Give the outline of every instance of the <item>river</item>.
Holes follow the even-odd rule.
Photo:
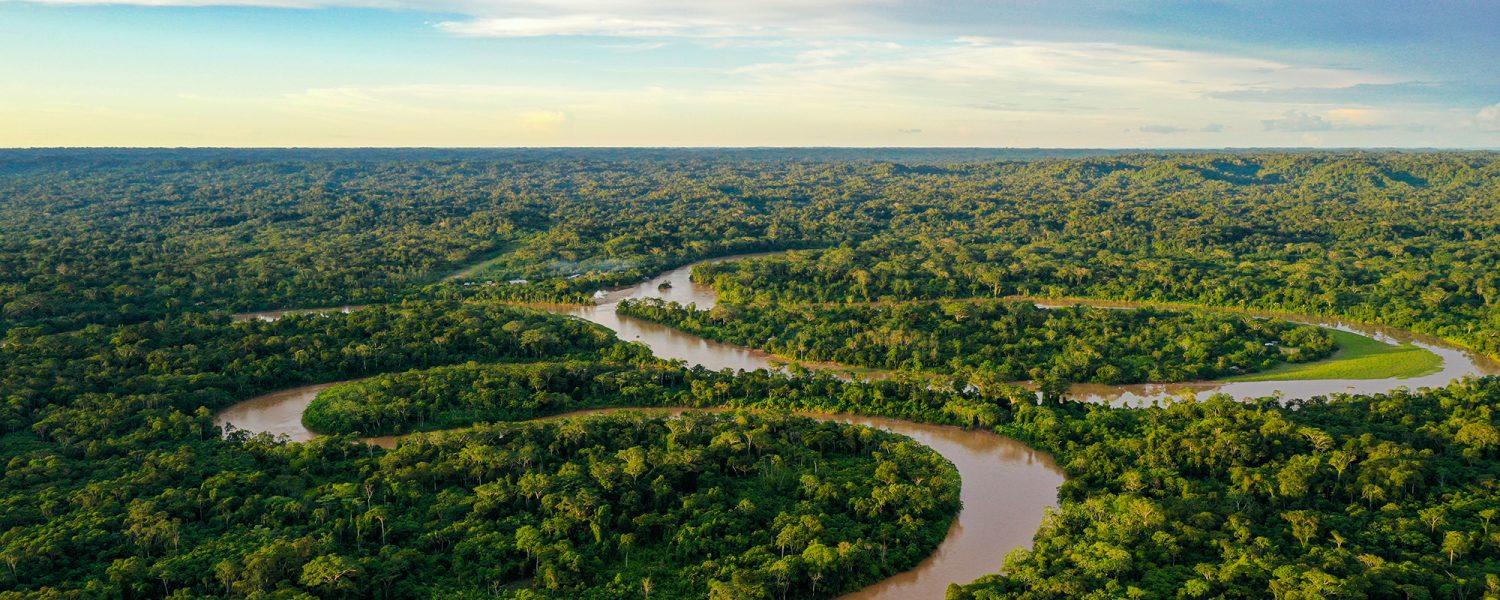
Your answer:
[[[965,583],[1002,569],[1004,554],[1017,547],[1029,547],[1047,507],[1056,505],[1057,490],[1065,478],[1051,458],[1012,439],[984,431],[867,416],[800,413],[814,419],[874,427],[909,437],[933,449],[953,463],[960,474],[962,507],[936,551],[914,568],[843,597],[847,600],[941,599],[950,583]],[[300,415],[321,390],[336,384],[328,383],[283,390],[241,402],[217,414],[216,423],[250,431],[285,435],[294,441],[304,441],[317,436],[302,425]],[[548,419],[625,410],[667,411],[659,408],[637,409],[602,409],[555,416]],[[366,440],[389,449],[399,442],[401,436],[388,436]]]
[[[965,583],[1001,570],[1005,554],[1016,547],[1029,547],[1048,507],[1056,505],[1057,491],[1065,477],[1050,457],[1014,440],[985,431],[860,415],[805,413],[796,414],[818,420],[873,427],[905,436],[929,447],[952,462],[960,474],[962,507],[944,539],[934,552],[913,568],[841,597],[845,600],[943,599],[949,583]],[[608,408],[571,412],[543,418],[538,421],[630,411],[666,413],[689,411],[718,412],[731,409],[663,408]],[[394,447],[402,436],[385,436],[366,440],[386,448]],[[311,389],[305,397],[310,401],[317,391]]]
[[[851,600],[942,598],[949,583],[964,583],[1000,570],[1005,553],[1017,547],[1029,547],[1047,507],[1055,505],[1057,490],[1065,478],[1050,458],[1013,440],[989,433],[882,418],[841,415],[807,415],[816,418],[876,427],[912,438],[934,449],[956,465],[961,477],[963,506],[941,546],[917,567],[845,597]],[[1500,372],[1492,361],[1437,339],[1406,332],[1335,320],[1299,317],[1290,320],[1338,328],[1386,341],[1412,343],[1437,353],[1444,361],[1439,373],[1410,379],[1323,380],[1122,385],[1074,385],[1075,399],[1116,404],[1140,404],[1180,398],[1183,393],[1225,393],[1240,398],[1267,396],[1280,392],[1290,398],[1342,392],[1379,393],[1402,387],[1439,386],[1462,376]],[[690,281],[691,264],[632,286],[607,292],[592,305],[553,305],[540,308],[594,322],[615,331],[622,340],[642,342],[661,358],[681,360],[712,369],[742,369],[777,368],[786,361],[761,351],[712,341],[655,323],[620,315],[614,310],[623,299],[660,298],[709,309],[718,298],[713,289]],[[233,405],[218,414],[215,422],[254,432],[267,432],[300,441],[316,436],[301,424],[301,414],[319,391],[333,384],[320,384],[275,392]],[[347,311],[358,307],[244,313],[236,319],[274,319],[289,313]],[[385,446],[394,445],[396,437],[371,440]],[[710,260],[717,263],[756,255],[746,255]],[[1127,308],[1124,303],[1098,303]]]
[[[811,418],[876,427],[915,439],[950,460],[960,473],[962,507],[945,538],[931,556],[912,569],[845,596],[845,600],[941,599],[950,583],[965,583],[1000,570],[1006,553],[1017,547],[1029,547],[1048,507],[1056,504],[1057,491],[1065,477],[1051,458],[1016,441],[987,432],[867,416],[807,414]],[[690,266],[676,269],[638,285],[607,293],[593,306],[557,305],[546,309],[592,321],[615,331],[621,339],[644,343],[660,357],[680,360],[714,369],[742,369],[775,368],[782,362],[767,353],[704,339],[667,327],[614,313],[620,299],[659,297],[709,308],[717,298],[711,287],[691,283]],[[294,441],[305,441],[317,435],[303,426],[300,416],[318,393],[335,383],[290,388],[237,403],[216,415],[216,423],[244,430],[284,435]],[[293,313],[346,312],[354,307],[330,308],[236,314],[237,320],[258,319],[272,320]],[[383,446],[392,447],[399,438],[389,437],[369,440]]]
[[[1460,347],[1439,338],[1395,328],[1335,318],[1245,310],[1205,308],[1183,305],[1076,299],[1062,301],[1037,301],[1038,306],[1053,307],[1080,304],[1096,307],[1130,309],[1151,306],[1172,310],[1212,310],[1279,319],[1354,333],[1388,344],[1412,344],[1435,354],[1443,361],[1436,372],[1406,378],[1357,379],[1318,379],[1232,382],[1220,381],[1204,381],[1158,384],[1075,384],[1070,387],[1070,396],[1073,400],[1108,404],[1116,406],[1137,406],[1195,396],[1204,397],[1214,394],[1224,394],[1239,399],[1259,398],[1279,395],[1286,398],[1302,398],[1339,393],[1358,394],[1381,394],[1404,388],[1414,390],[1424,387],[1440,387],[1462,377],[1500,374],[1500,363],[1474,351]]]
[[[1440,339],[1393,328],[1332,318],[1251,312],[1258,316],[1268,316],[1360,334],[1387,343],[1409,343],[1435,353],[1442,359],[1442,366],[1436,373],[1410,378],[1292,380],[1243,382],[1204,381],[1163,384],[1074,384],[1070,391],[1073,400],[1132,406],[1182,399],[1185,395],[1225,394],[1242,400],[1280,394],[1291,399],[1343,392],[1365,394],[1385,393],[1400,388],[1440,387],[1456,379],[1472,375],[1500,374],[1500,366],[1493,360]],[[693,264],[667,272],[637,285],[611,291],[591,306],[565,305],[544,306],[547,310],[582,318],[616,331],[621,339],[645,343],[659,357],[682,360],[714,369],[740,369],[777,368],[787,360],[753,349],[708,340],[662,325],[618,314],[614,311],[622,299],[660,298],[707,309],[714,305],[718,296],[711,287],[689,281]],[[1136,308],[1147,304],[1079,299],[1061,302],[1037,301],[1040,307],[1068,306],[1077,303],[1109,308]],[[704,262],[721,262],[759,255],[724,257]],[[659,289],[662,283],[671,283],[671,288]],[[803,363],[814,369],[821,365]],[[847,367],[824,365],[834,369]]]

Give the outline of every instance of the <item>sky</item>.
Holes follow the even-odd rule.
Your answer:
[[[688,146],[834,146],[1176,148],[1231,147],[1431,147],[1500,148],[1500,3],[1492,0],[951,0],[0,0],[0,147],[115,146],[341,147]]]

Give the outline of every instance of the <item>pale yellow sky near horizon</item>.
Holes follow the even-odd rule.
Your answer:
[[[1356,51],[1307,51],[1241,43],[1186,49],[1164,42],[1051,40],[964,35],[965,22],[927,29],[869,25],[842,17],[907,5],[869,0],[820,0],[806,7],[790,1],[749,14],[738,4],[711,2],[700,10],[624,0],[573,13],[561,0],[517,0],[540,16],[488,17],[501,4],[443,5],[475,15],[465,20],[404,10],[58,6],[0,1],[0,50],[15,60],[0,61],[0,147],[120,146],[313,147],[683,146],[1156,147],[1500,147],[1500,85],[1482,78],[1471,81],[1442,80],[1383,55],[1356,65]],[[153,4],[198,4],[197,0],[148,0]],[[224,0],[229,4],[272,4],[272,0]]]

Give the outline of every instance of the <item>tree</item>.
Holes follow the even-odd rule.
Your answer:
[[[1319,523],[1319,518],[1316,514],[1309,511],[1293,511],[1282,513],[1283,518],[1287,520],[1292,526],[1293,535],[1298,539],[1302,546],[1306,548],[1310,539],[1316,535]]]
[[[1467,534],[1457,531],[1447,531],[1444,536],[1442,547],[1443,551],[1448,555],[1450,566],[1458,556],[1468,553],[1472,545],[1472,540]]]
[[[1438,527],[1446,522],[1446,509],[1440,506],[1421,509],[1418,512],[1420,519],[1429,526],[1430,532],[1435,532]]]
[[[627,568],[629,565],[629,555],[630,549],[634,546],[636,539],[635,533],[624,533],[619,536],[618,544],[624,556],[624,563]]]
[[[1477,457],[1483,455],[1493,448],[1500,448],[1500,431],[1488,423],[1472,422],[1464,425],[1456,432],[1455,437],[1456,441],[1469,447],[1464,451],[1466,455]]]
[[[340,555],[326,554],[313,559],[303,566],[299,581],[303,584],[315,588],[329,590],[351,589],[353,585],[351,579],[362,571],[356,562]]]
[[[390,516],[390,511],[385,505],[370,508],[364,515],[366,519],[374,520],[378,522],[381,534],[381,544],[386,545],[387,533],[386,526],[387,520]]]
[[[828,568],[832,566],[837,560],[837,554],[835,550],[814,540],[802,553],[801,558],[811,569],[810,579],[812,583],[812,593],[816,594],[817,584],[823,577]]]
[[[515,543],[517,548],[525,552],[527,556],[534,559],[534,573],[540,569],[541,551],[547,543],[540,530],[536,526],[526,525],[517,529],[515,533]]]
[[[125,591],[127,596],[144,595],[150,575],[149,564],[139,556],[114,560],[107,569],[107,574],[111,582],[115,583],[120,589]]]
[[[790,583],[795,576],[797,569],[796,563],[797,557],[783,557],[772,563],[768,570],[775,579],[781,591],[781,598],[784,600]]]
[[[1341,450],[1330,453],[1329,464],[1336,470],[1336,479],[1341,482],[1343,472],[1358,459],[1355,453]]]
[[[635,446],[621,451],[616,455],[620,460],[624,461],[623,471],[632,478],[633,482],[638,481],[640,477],[648,473],[650,469],[647,460],[647,454],[644,449],[638,446]]]

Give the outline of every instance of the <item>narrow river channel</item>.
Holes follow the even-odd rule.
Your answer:
[[[940,599],[950,583],[964,583],[1000,570],[1004,555],[1016,547],[1029,547],[1047,507],[1055,505],[1057,490],[1065,478],[1050,458],[1016,441],[989,433],[889,419],[843,415],[806,415],[814,418],[876,427],[913,438],[943,455],[956,465],[961,476],[963,506],[941,546],[917,567],[845,597],[852,600]],[[1459,377],[1500,372],[1494,362],[1437,339],[1389,329],[1325,319],[1298,317],[1290,320],[1338,328],[1389,342],[1409,342],[1439,354],[1444,366],[1435,374],[1409,379],[1320,380],[1249,382],[1205,382],[1109,386],[1077,385],[1072,389],[1076,399],[1114,404],[1140,404],[1180,398],[1184,393],[1226,393],[1241,399],[1282,393],[1290,398],[1342,392],[1377,393],[1404,387],[1439,386]],[[547,310],[584,319],[615,331],[622,340],[645,343],[657,356],[715,369],[777,369],[784,361],[761,351],[704,339],[669,327],[616,314],[619,301],[629,298],[661,298],[708,309],[718,298],[713,289],[690,281],[690,264],[636,285],[607,293],[590,306],[568,305],[541,306]],[[317,393],[333,384],[321,384],[284,390],[243,401],[218,413],[216,422],[252,432],[267,432],[301,442],[317,435],[302,426],[301,415]],[[345,312],[356,307],[237,314],[238,319],[274,319],[293,312]],[[370,440],[389,447],[397,438]],[[749,256],[722,257],[708,262],[741,259]]]
[[[965,583],[1002,569],[1004,555],[1016,547],[1029,547],[1048,506],[1054,506],[1064,476],[1050,457],[1014,440],[987,432],[874,417],[806,414],[817,419],[875,427],[912,438],[944,456],[956,466],[961,478],[962,508],[936,551],[914,568],[844,597],[849,600],[941,599],[950,583]],[[712,289],[689,282],[690,266],[676,269],[644,283],[607,294],[593,306],[557,305],[545,309],[582,318],[614,330],[621,339],[646,344],[661,358],[678,359],[713,369],[740,369],[777,368],[780,362],[764,352],[711,341],[667,327],[615,314],[617,303],[624,298],[660,297],[707,308],[717,299]],[[318,435],[304,427],[300,417],[319,392],[335,384],[329,383],[282,390],[240,402],[218,413],[216,423],[244,430],[284,435],[294,441],[305,441]],[[356,307],[237,314],[238,319],[275,319],[294,312],[346,312]],[[387,447],[395,444],[399,438],[377,438],[370,441]],[[671,281],[670,288],[660,288],[661,283]]]
[[[843,597],[849,600],[941,599],[949,583],[964,583],[1000,570],[1005,554],[1016,547],[1029,547],[1047,507],[1054,506],[1064,476],[1050,457],[1014,440],[988,432],[876,417],[803,413],[814,419],[875,427],[912,438],[951,460],[960,474],[962,508],[936,551],[914,568]],[[302,425],[300,415],[321,390],[336,384],[320,384],[280,391],[241,402],[221,412],[215,420],[222,426],[231,424],[238,429],[288,436],[292,441],[304,441],[317,436]],[[661,408],[605,409],[554,416],[547,419],[630,410],[664,412]],[[394,447],[401,435],[367,440],[383,447]]]

